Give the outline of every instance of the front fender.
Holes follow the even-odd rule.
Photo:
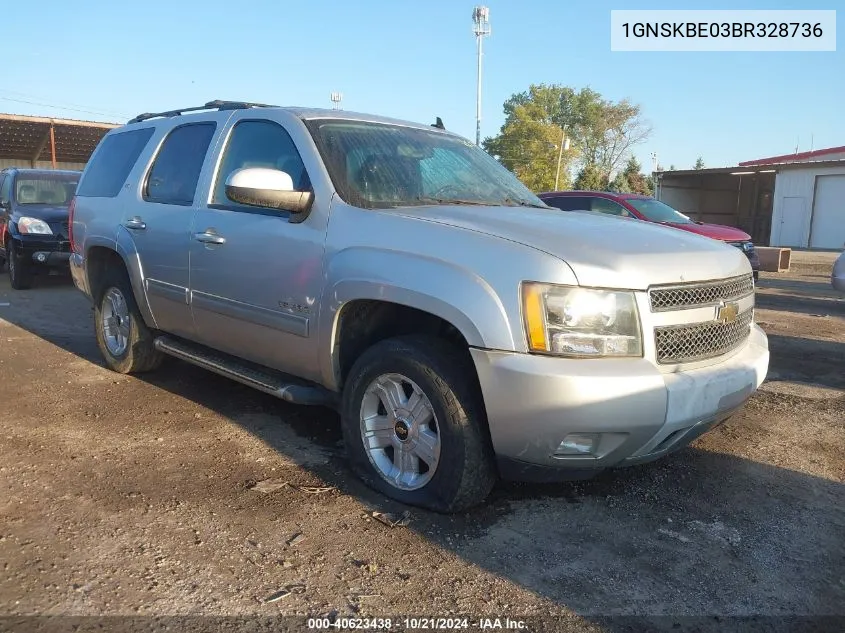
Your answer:
[[[339,252],[331,259],[326,271],[327,278],[319,316],[318,339],[321,352],[321,372],[326,385],[334,388],[337,384],[335,363],[333,358],[339,314],[344,304],[354,300],[378,300],[408,306],[437,316],[452,324],[472,347],[509,350],[514,349],[514,341],[505,306],[492,287],[474,272],[451,263],[427,256],[371,247],[353,247]]]

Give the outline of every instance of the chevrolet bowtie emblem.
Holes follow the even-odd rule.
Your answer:
[[[739,305],[735,302],[721,302],[719,306],[717,307],[716,312],[715,320],[723,324],[730,323],[736,320],[739,312]]]

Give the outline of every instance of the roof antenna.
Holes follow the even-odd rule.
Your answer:
[[[440,129],[445,130],[445,127],[441,118],[442,117],[436,117],[436,122],[431,126]]]

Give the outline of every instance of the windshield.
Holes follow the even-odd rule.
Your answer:
[[[456,204],[548,207],[507,170],[485,152],[467,140],[434,130],[430,131],[396,125],[354,121],[316,120],[307,122],[336,188],[346,203],[369,209],[440,204]]]
[[[632,206],[649,220],[653,222],[663,222],[683,224],[689,224],[693,223],[690,218],[673,208],[657,200],[650,198],[627,198],[626,202]]]
[[[16,179],[15,184],[15,199],[18,204],[24,204],[67,206],[75,193],[79,178],[78,174],[26,174],[20,173]]]

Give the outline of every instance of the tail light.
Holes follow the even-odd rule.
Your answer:
[[[75,209],[76,199],[75,195],[71,200],[70,204],[68,208],[68,237],[70,244],[70,248],[71,252],[76,252],[76,246],[74,240],[74,236],[73,229]]]

